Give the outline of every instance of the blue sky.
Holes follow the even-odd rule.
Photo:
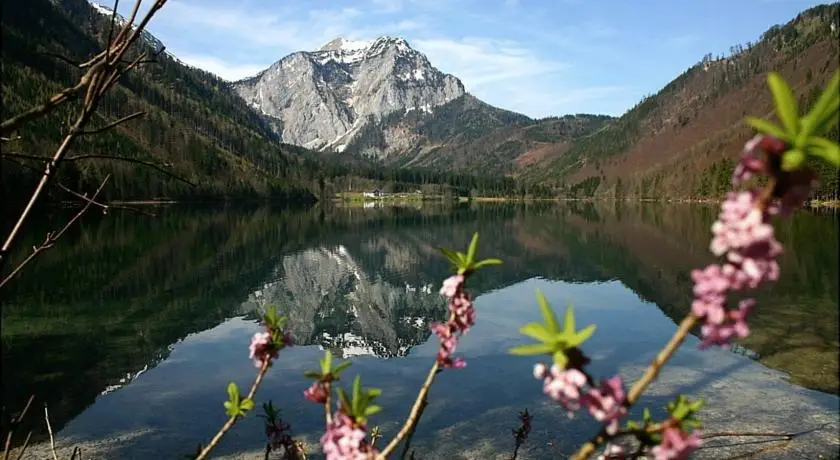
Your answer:
[[[598,113],[620,115],[646,95],[654,93],[708,53],[728,54],[730,46],[756,40],[769,26],[787,22],[803,10],[822,2],[798,0],[323,0],[301,1],[273,0],[171,0],[153,19],[149,30],[167,45],[168,50],[184,61],[231,80],[253,75],[293,51],[314,50],[338,35],[359,40],[385,35],[401,36],[426,55],[437,68],[461,78],[468,91],[488,103],[535,117],[573,113]],[[122,1],[119,13],[126,15],[133,1]]]

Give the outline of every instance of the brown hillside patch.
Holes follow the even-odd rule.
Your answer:
[[[680,92],[669,98],[645,122],[648,133],[634,144],[625,154],[602,165],[602,171],[608,180],[644,172],[682,159],[685,154],[691,150],[691,171],[701,170],[712,162],[724,157],[736,157],[743,143],[751,134],[751,130],[742,123],[746,115],[769,116],[773,113],[772,100],[766,84],[767,72],[753,76],[747,82],[706,104],[692,104],[708,91],[708,78],[707,72],[695,75]],[[815,85],[824,86],[834,68],[826,68],[826,62],[833,47],[836,53],[837,44],[829,41],[823,41],[808,48],[797,57],[775,68],[795,90],[797,97],[804,95]],[[600,175],[592,165],[586,165],[569,176],[569,182],[573,183],[595,175]],[[684,127],[674,121],[681,114],[691,119]],[[808,83],[806,75],[810,72],[814,80]]]

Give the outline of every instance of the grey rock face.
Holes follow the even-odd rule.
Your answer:
[[[251,294],[241,307],[242,313],[263,312],[268,304],[276,304],[279,314],[288,318],[287,326],[299,345],[318,344],[342,358],[361,355],[384,357],[405,356],[411,348],[424,342],[431,334],[429,323],[443,319],[445,308],[440,296],[431,282],[415,286],[392,284],[378,275],[368,273],[343,246],[335,248],[316,248],[285,256],[279,262],[275,281],[268,282],[259,290]]]
[[[387,115],[397,112],[407,113],[414,110],[432,112],[435,108],[461,96],[465,93],[463,85],[456,77],[441,72],[432,66],[426,56],[410,47],[403,38],[381,37],[369,42],[358,42],[337,38],[314,52],[297,52],[285,57],[254,77],[233,83],[233,87],[246,102],[264,114],[276,120],[279,133],[284,142],[314,149],[342,151],[366,123],[375,122]]]

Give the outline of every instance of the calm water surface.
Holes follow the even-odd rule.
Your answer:
[[[556,454],[567,453],[594,431],[588,417],[572,422],[548,406],[532,373],[533,359],[507,356],[507,348],[525,341],[517,327],[540,318],[533,293],[540,288],[559,311],[565,303],[575,304],[579,325],[597,323],[598,331],[585,346],[594,375],[607,376],[621,369],[626,378],[636,378],[688,310],[691,293],[690,270],[712,260],[707,248],[715,207],[676,205],[576,205],[560,206],[485,205],[444,209],[316,209],[301,211],[167,208],[154,217],[127,214],[84,219],[82,225],[29,267],[2,295],[3,405],[16,409],[32,392],[49,405],[53,427],[62,442],[115,440],[110,458],[177,458],[208,438],[224,420],[225,385],[232,380],[247,389],[255,371],[247,356],[250,336],[257,330],[256,313],[270,302],[286,314],[299,346],[283,351],[258,394],[258,403],[272,398],[297,435],[315,443],[322,428],[322,410],[300,397],[308,382],[300,374],[315,367],[324,347],[354,362],[348,377],[360,372],[366,385],[385,388],[381,401],[385,409],[372,420],[390,437],[411,403],[437,349],[428,323],[444,319],[445,304],[437,292],[449,266],[435,251],[435,246],[465,247],[473,231],[481,232],[480,256],[502,258],[505,265],[484,270],[470,280],[469,290],[477,297],[478,321],[458,348],[469,364],[465,369],[441,374],[415,440],[419,453],[428,452],[510,452],[517,411],[527,408],[536,413],[535,436],[549,436],[540,447]],[[838,255],[836,214],[803,213],[780,225],[779,239],[795,245],[782,258],[782,281],[760,293],[760,305],[751,321],[752,335],[733,351],[696,352],[697,339],[691,336],[675,359],[674,365],[702,370],[695,380],[673,390],[691,394],[707,391],[736,367],[758,360],[797,386],[838,394]],[[221,444],[217,453],[258,452],[264,444],[260,419],[248,416]],[[32,421],[38,439],[43,439],[42,419]],[[652,395],[644,402],[661,407],[666,400]]]

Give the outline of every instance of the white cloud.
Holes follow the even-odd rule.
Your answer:
[[[428,56],[431,62],[441,70],[459,77],[469,89],[477,89],[489,84],[555,73],[568,68],[569,64],[544,58],[512,41],[473,37],[459,40],[441,39],[431,39],[417,40],[413,42],[416,48]]]

